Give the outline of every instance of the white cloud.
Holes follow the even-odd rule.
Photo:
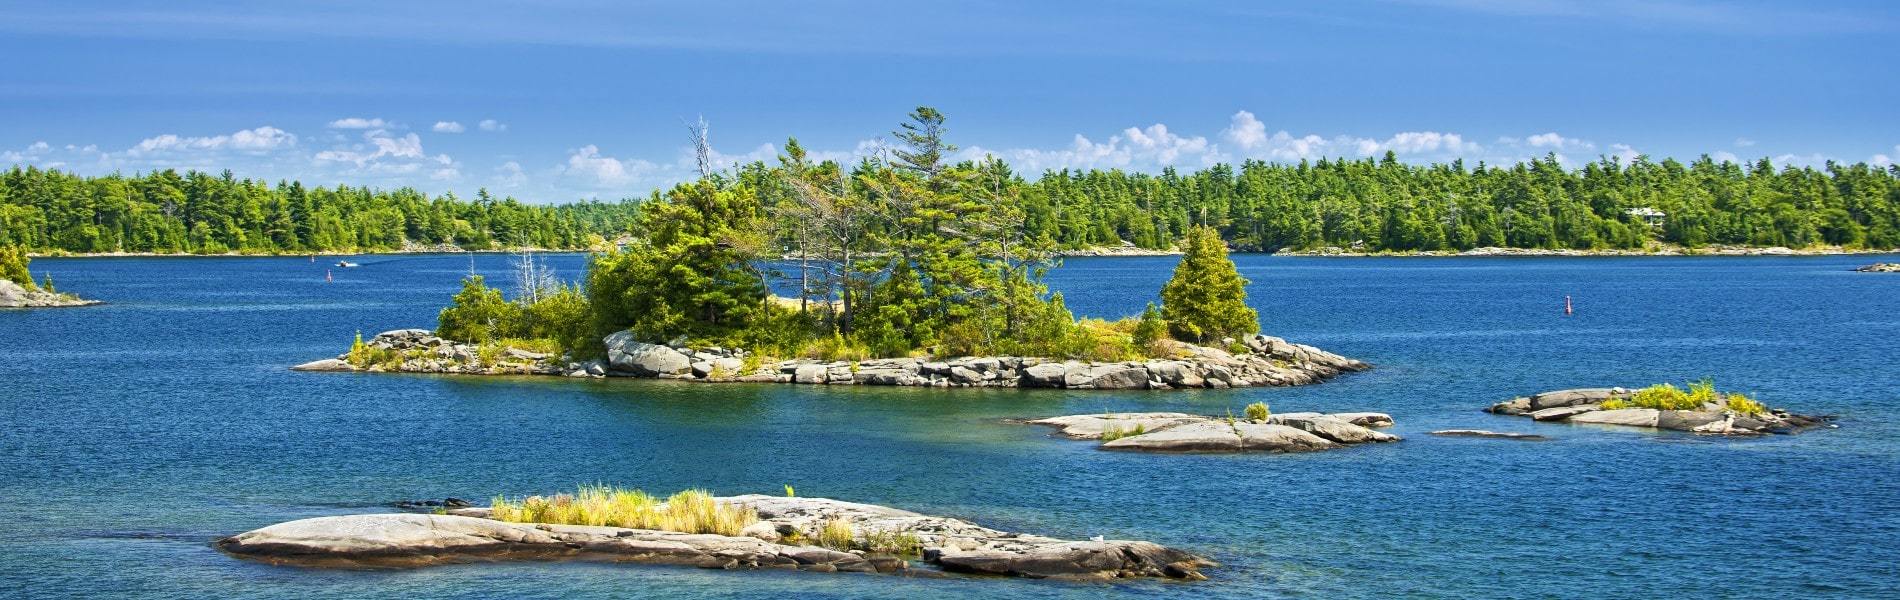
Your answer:
[[[519,163],[511,160],[504,163],[495,169],[496,175],[495,180],[502,188],[520,188],[527,180],[527,176]]]
[[[376,129],[362,133],[362,141],[318,152],[311,157],[319,166],[332,165],[350,165],[345,174],[357,175],[410,177],[426,173],[428,179],[440,181],[457,179],[460,175],[459,165],[447,154],[430,155],[423,148],[420,137],[415,133],[408,133],[398,136],[384,129]]]
[[[1740,163],[1741,161],[1738,156],[1731,152],[1725,151],[1718,151],[1710,154],[1710,158],[1717,163],[1722,163],[1726,162],[1735,163]]]
[[[350,117],[335,120],[328,123],[327,127],[335,129],[378,129],[396,127],[393,123],[377,118]]]
[[[641,159],[622,160],[601,155],[598,147],[591,144],[570,152],[566,164],[556,169],[562,174],[580,178],[593,185],[604,186],[612,186],[623,185],[651,177],[661,171],[660,165]]]
[[[478,124],[478,128],[483,131],[490,132],[502,132],[507,130],[508,125],[493,119],[483,119]]]
[[[1743,148],[1755,146],[1757,142],[1755,140],[1744,137],[1738,137],[1733,142],[1734,146]]]
[[[432,126],[432,131],[439,133],[461,133],[465,131],[465,126],[458,122],[452,121],[438,121]]]
[[[254,129],[244,130],[225,135],[198,137],[187,137],[174,134],[165,134],[143,140],[127,151],[132,156],[171,151],[235,150],[250,152],[264,152],[297,145],[297,135],[269,126],[262,126]]]

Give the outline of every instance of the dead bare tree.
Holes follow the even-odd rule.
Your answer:
[[[701,115],[696,122],[686,124],[693,143],[697,165],[701,178],[710,177],[713,171],[713,165],[712,150],[709,143],[709,124]]]

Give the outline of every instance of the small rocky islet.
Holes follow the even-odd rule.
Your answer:
[[[1085,580],[1144,578],[1200,580],[1202,569],[1219,565],[1206,558],[1149,542],[1101,539],[1077,541],[988,529],[960,519],[926,515],[888,507],[817,498],[746,495],[714,499],[721,505],[753,510],[759,519],[732,536],[603,526],[510,522],[493,519],[490,508],[450,508],[439,514],[403,513],[319,517],[277,524],[218,540],[215,546],[231,555],[273,563],[315,567],[386,568],[501,560],[592,560],[686,566],[716,569],[781,569],[820,572],[850,572],[926,576],[948,573]],[[901,534],[915,540],[917,552],[901,555],[854,550],[844,551],[806,543],[820,538],[822,529],[842,521],[858,536]]]
[[[1101,441],[1100,448],[1106,450],[1194,453],[1228,453],[1251,452],[1285,453],[1330,450],[1361,444],[1399,441],[1401,437],[1373,430],[1393,425],[1390,415],[1368,412],[1324,414],[1312,412],[1273,414],[1263,419],[1240,419],[1169,412],[1070,415],[1032,420],[1025,423],[1059,428],[1059,434],[1070,439]]]
[[[1767,408],[1736,394],[1710,393],[1710,399],[1697,405],[1678,409],[1639,407],[1638,397],[1644,390],[1613,387],[1570,389],[1544,392],[1497,403],[1485,410],[1493,414],[1528,417],[1536,421],[1627,426],[1679,431],[1711,435],[1741,436],[1790,433],[1809,428],[1830,425],[1831,417],[1800,415],[1783,410]]]
[[[87,306],[101,304],[100,301],[83,299],[73,295],[48,291],[36,288],[28,288],[9,280],[0,279],[0,308],[50,308]]]
[[[1889,273],[1900,273],[1900,263],[1875,263],[1856,268],[1855,271],[1862,272]]]
[[[1029,357],[892,358],[849,361],[802,359],[765,361],[739,349],[643,343],[624,331],[605,337],[606,360],[569,361],[555,355],[514,348],[498,348],[485,352],[482,346],[444,339],[423,328],[383,332],[364,343],[366,351],[386,358],[377,361],[353,360],[349,353],[292,367],[301,371],[378,372],[589,377],[639,377],[691,381],[942,387],[1002,387],[1080,389],[1165,389],[1311,385],[1345,373],[1370,369],[1366,363],[1272,336],[1250,335],[1234,343],[1235,351],[1175,342],[1173,358],[1118,362],[1063,361]]]

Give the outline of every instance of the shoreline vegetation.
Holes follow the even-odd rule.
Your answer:
[[[496,499],[487,507],[443,509],[434,514],[401,513],[320,517],[277,524],[219,540],[215,546],[231,555],[270,562],[319,567],[407,567],[502,560],[591,560],[671,565],[730,570],[779,569],[830,573],[847,572],[926,577],[948,573],[1093,581],[1142,578],[1204,580],[1201,569],[1220,566],[1207,558],[1148,542],[1102,539],[1075,541],[991,529],[954,518],[932,516],[886,507],[820,498],[786,497],[751,495],[718,498],[702,490],[686,490],[662,500],[637,490],[600,485],[583,486],[576,493]]]
[[[21,248],[0,245],[0,309],[11,308],[41,308],[74,307],[102,304],[98,301],[84,299],[72,294],[58,292],[51,274],[46,273],[41,281],[36,282],[29,270],[31,259]]]
[[[564,282],[543,261],[525,253],[515,260],[512,296],[472,273],[440,314],[435,330],[401,330],[358,341],[342,357],[298,366],[302,370],[664,377],[695,380],[962,387],[982,386],[1141,389],[1307,384],[1367,367],[1364,363],[1259,334],[1260,316],[1246,304],[1245,285],[1215,227],[1187,228],[1173,275],[1141,314],[1116,320],[1078,319],[1041,279],[1057,258],[1054,245],[1035,238],[1027,227],[1013,175],[998,160],[949,164],[943,115],[921,106],[892,135],[903,144],[888,157],[868,158],[855,166],[811,162],[793,140],[779,168],[733,173],[705,170],[701,177],[641,204],[633,226],[646,233],[615,250],[593,254],[580,281]],[[788,298],[772,293],[774,283],[797,290]]]
[[[1684,248],[1842,248],[1844,252],[1900,250],[1900,167],[1830,162],[1820,167],[1775,166],[1768,158],[1745,162],[1608,157],[1580,165],[1560,163],[1555,154],[1510,165],[1404,164],[1395,155],[1214,165],[1186,173],[1169,167],[1158,174],[1105,170],[1053,170],[1024,176],[994,158],[951,165],[952,145],[919,156],[910,138],[898,135],[897,144],[851,162],[810,162],[795,139],[786,141],[777,165],[764,160],[734,165],[718,174],[723,184],[749,185],[776,228],[812,223],[804,192],[844,185],[868,163],[890,163],[928,156],[923,168],[980,168],[992,200],[1011,204],[997,215],[1022,232],[1022,241],[1072,256],[1164,252],[1195,227],[1213,227],[1232,249],[1243,252],[1455,253],[1484,248],[1583,252],[1638,251],[1660,244]],[[194,170],[84,176],[61,170],[17,165],[0,173],[0,242],[45,255],[110,253],[292,255],[399,251],[414,246],[494,251],[505,248],[600,249],[606,241],[651,234],[640,222],[642,207],[678,191],[658,190],[617,200],[539,204],[478,190],[473,197],[348,186],[323,187]],[[803,184],[776,176],[787,168],[807,172]],[[714,175],[709,155],[701,177]]]

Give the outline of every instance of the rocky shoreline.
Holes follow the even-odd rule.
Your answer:
[[[279,564],[321,567],[408,567],[493,560],[598,560],[727,569],[781,569],[820,572],[853,572],[924,576],[948,573],[1085,580],[1152,578],[1205,580],[1199,570],[1219,565],[1203,557],[1143,541],[1105,540],[1074,541],[988,529],[959,519],[925,515],[887,507],[825,499],[748,495],[715,499],[721,504],[751,508],[760,519],[735,536],[597,526],[514,523],[489,519],[489,508],[453,508],[445,514],[376,514],[323,517],[280,523],[216,541],[217,548],[236,556]],[[820,528],[842,521],[862,541],[881,534],[914,536],[917,552],[906,555],[826,548],[801,542],[819,539]]]
[[[1797,415],[1778,409],[1766,409],[1757,413],[1745,413],[1733,410],[1720,401],[1706,403],[1692,410],[1664,410],[1652,408],[1605,408],[1605,402],[1626,401],[1634,397],[1638,391],[1624,388],[1586,388],[1545,392],[1498,403],[1485,410],[1494,414],[1528,417],[1536,421],[1629,426],[1689,432],[1700,434],[1739,436],[1792,433],[1804,429],[1829,425],[1830,417]]]
[[[0,280],[0,309],[11,308],[47,308],[87,306],[103,304],[99,301],[82,299],[69,294],[56,293],[35,289],[28,289],[8,280]]]
[[[1371,367],[1365,363],[1275,337],[1255,335],[1238,342],[1247,352],[1235,354],[1217,348],[1180,344],[1178,358],[1120,362],[1055,361],[1030,357],[964,357],[951,359],[903,358],[839,361],[804,359],[766,361],[739,349],[693,348],[637,342],[626,331],[606,337],[607,360],[567,361],[553,355],[514,348],[486,348],[436,337],[429,330],[409,329],[381,333],[364,345],[381,360],[352,360],[350,354],[298,365],[293,371],[381,372],[589,377],[641,377],[712,383],[731,382],[938,387],[1002,387],[1078,389],[1178,389],[1305,385]]]
[[[1028,421],[1032,424],[1056,427],[1069,439],[1102,441],[1100,449],[1160,452],[1210,453],[1266,452],[1277,453],[1329,450],[1360,444],[1400,441],[1401,437],[1372,430],[1393,425],[1390,415],[1369,412],[1325,414],[1306,412],[1268,415],[1266,419],[1254,420],[1203,416],[1184,413],[1157,412],[1153,413],[1112,413],[1062,416]]]

